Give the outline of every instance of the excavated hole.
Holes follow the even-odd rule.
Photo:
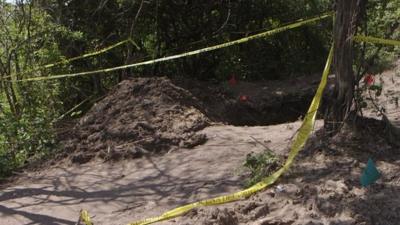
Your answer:
[[[216,84],[217,83],[187,80],[174,80],[175,85],[179,86],[187,90],[198,100],[195,104],[205,115],[213,121],[238,126],[262,126],[279,124],[298,120],[304,116],[314,95],[319,81],[319,77],[305,79],[299,78],[294,80],[276,81],[246,82],[240,82],[234,86],[222,83]]]

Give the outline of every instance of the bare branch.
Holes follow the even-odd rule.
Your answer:
[[[139,16],[142,10],[144,2],[144,0],[142,0],[140,4],[139,8],[133,21],[131,25],[129,37],[132,38],[133,32],[134,31],[134,27]]]
[[[232,1],[228,0],[228,13],[226,18],[224,22],[218,30],[213,33],[213,35],[217,34],[223,30],[227,24],[230,18],[231,14],[231,2]]]

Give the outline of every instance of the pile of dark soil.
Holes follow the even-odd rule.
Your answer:
[[[308,78],[299,77],[289,81],[264,81],[252,83],[239,80],[234,86],[223,83],[218,84],[210,82],[187,80],[171,80],[167,78],[137,78],[121,82],[106,97],[96,104],[79,121],[67,135],[61,135],[62,142],[66,151],[65,155],[70,156],[72,151],[72,161],[76,163],[85,163],[98,156],[106,160],[137,157],[147,153],[165,152],[178,147],[184,147],[191,148],[206,141],[206,136],[195,133],[207,126],[211,121],[236,125],[268,125],[297,120],[306,110],[313,96],[320,76],[312,76]]]
[[[175,147],[193,147],[206,141],[206,136],[194,133],[208,125],[209,119],[195,107],[197,101],[190,92],[176,86],[167,78],[138,78],[124,81],[117,85],[106,97],[96,104],[92,108],[75,126],[67,139],[63,141],[67,154],[73,150],[71,161],[75,163],[85,163],[97,155],[105,160],[137,157],[144,154],[170,150]]]

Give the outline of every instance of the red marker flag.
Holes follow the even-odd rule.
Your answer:
[[[375,78],[374,80],[374,76],[370,74],[366,74],[364,77],[364,83],[369,86],[374,84]]]
[[[249,101],[248,100],[249,97],[246,95],[241,95],[239,98],[240,101],[243,102]]]
[[[236,81],[235,75],[232,75],[228,82],[230,86],[235,86],[237,83],[237,79]]]

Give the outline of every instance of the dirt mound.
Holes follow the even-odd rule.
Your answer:
[[[206,136],[194,133],[208,125],[208,118],[193,106],[197,101],[189,92],[172,84],[168,78],[138,78],[124,81],[119,84],[102,100],[93,106],[91,110],[77,123],[68,139],[63,142],[67,152],[74,151],[71,162],[84,163],[97,155],[106,160],[136,157],[143,154],[170,150],[175,147],[192,147],[206,141]]]
[[[78,163],[86,163],[97,155],[106,160],[137,157],[144,154],[170,150],[176,147],[191,147],[205,142],[206,136],[194,134],[205,127],[210,121],[226,123],[236,125],[259,125],[272,124],[290,121],[296,121],[306,108],[314,93],[315,87],[319,79],[318,75],[307,79],[303,77],[296,78],[296,82],[280,81],[260,82],[252,83],[240,81],[234,86],[203,81],[183,80],[171,80],[167,78],[137,78],[121,82],[102,100],[92,107],[66,136],[61,138],[66,151],[65,156],[69,155],[72,150],[72,161]]]

